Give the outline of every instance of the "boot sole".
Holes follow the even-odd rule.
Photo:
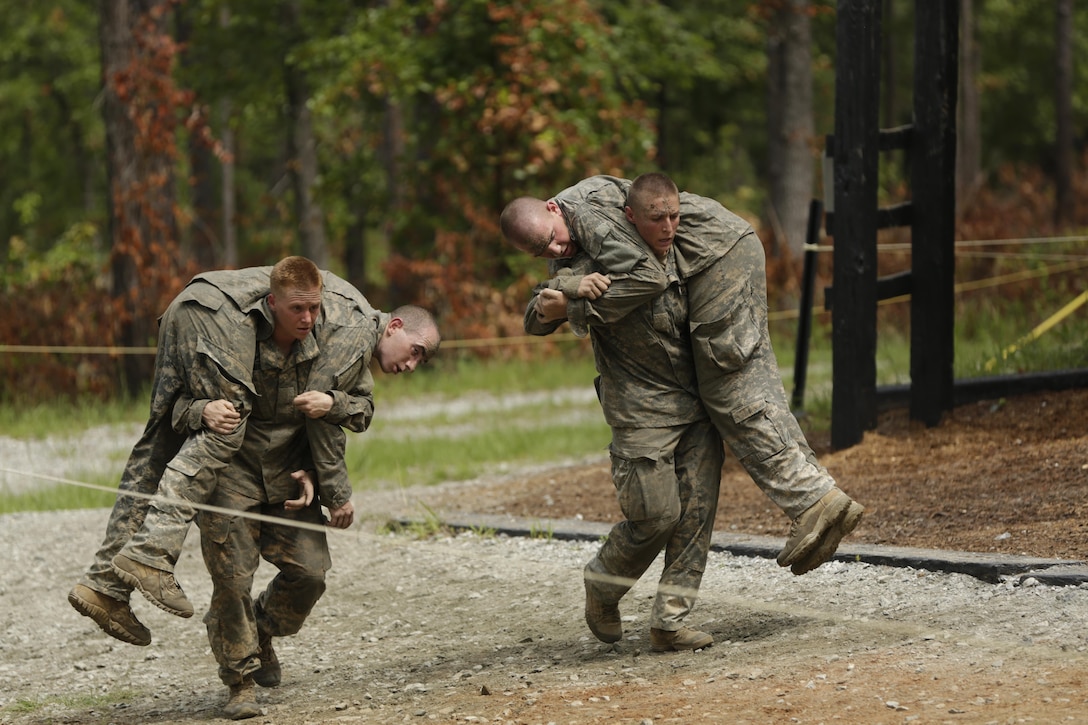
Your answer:
[[[92,619],[105,633],[123,642],[137,646],[148,646],[151,642],[150,636],[145,640],[133,634],[119,625],[111,619],[108,612],[102,608],[81,598],[73,593],[68,593],[68,602],[82,615]]]
[[[245,706],[236,706],[232,707],[228,706],[224,707],[223,714],[227,719],[234,721],[252,718],[261,715],[262,711],[259,705],[255,703],[251,705],[247,703]]]
[[[149,602],[163,611],[178,617],[189,618],[193,616],[193,610],[179,610],[169,606],[157,598],[146,589],[138,577],[121,568],[116,563],[110,562],[113,570],[123,582],[138,590]]]
[[[854,502],[844,494],[831,506],[822,513],[812,531],[808,534],[787,554],[785,550],[779,554],[777,561],[780,566],[784,567],[789,566],[803,560],[816,550],[828,532],[832,530],[846,515],[850,507]]]
[[[864,508],[855,502],[851,502],[841,522],[828,530],[827,535],[813,551],[807,559],[803,559],[792,565],[791,570],[794,575],[802,575],[818,567],[830,559],[835,553],[842,539],[853,531],[860,522],[864,512]]]
[[[657,653],[691,651],[710,648],[713,644],[713,637],[708,637],[708,641],[704,644],[695,644],[691,646],[677,646],[673,644],[656,645],[651,642],[651,651]]]

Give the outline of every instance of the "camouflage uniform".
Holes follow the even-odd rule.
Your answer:
[[[347,478],[322,477],[321,455],[343,464],[343,437],[338,444],[315,446],[314,426],[340,430],[334,421],[308,419],[291,404],[295,396],[309,389],[344,391],[346,401],[372,400],[373,379],[369,369],[370,358],[391,316],[366,308],[366,312],[341,319],[343,326],[332,336],[328,317],[320,330],[295,345],[286,357],[269,337],[258,342],[253,378],[257,397],[236,462],[222,474],[210,503],[218,507],[318,525],[324,523],[320,505],[338,508],[350,499],[351,491]],[[260,669],[260,638],[296,634],[325,589],[325,574],[332,564],[324,531],[272,524],[205,510],[198,517],[203,555],[213,583],[213,595],[204,621],[221,680],[229,686],[240,684],[245,676]],[[298,485],[289,474],[317,467],[319,497],[303,511],[285,511],[283,501],[297,497]],[[254,574],[262,557],[278,568],[279,572],[254,603],[252,593]],[[368,426],[373,408],[367,404],[364,417]]]
[[[119,580],[110,563],[119,551],[152,567],[172,571],[196,509],[182,502],[205,502],[217,482],[217,477],[242,443],[253,398],[252,372],[258,325],[270,326],[272,318],[263,301],[268,292],[270,267],[198,274],[175,299],[161,318],[149,419],[125,466],[104,541],[80,583],[115,599],[126,602],[133,587]],[[336,401],[326,418],[308,424],[313,434],[312,448],[321,452],[316,463],[326,484],[328,500],[336,507],[351,498],[344,464],[332,452],[343,447],[341,424],[355,431],[365,428],[373,409],[368,398],[355,400],[341,392],[326,389]],[[336,276],[326,272],[322,323],[331,331],[352,330],[359,322],[347,323],[361,308],[361,293]],[[223,436],[202,426],[203,406],[215,399],[229,399],[242,415],[242,424],[232,433]],[[175,500],[150,503],[147,498],[124,495],[128,492],[163,495]],[[327,371],[321,375],[326,383],[336,377]]]
[[[255,322],[250,312],[234,305],[220,289],[197,278],[176,297],[161,318],[149,418],[141,436],[131,452],[120,481],[119,493],[107,525],[105,539],[80,583],[114,599],[126,601],[133,587],[119,580],[111,565],[112,558],[139,532],[152,506],[147,498],[125,495],[129,492],[150,495],[160,490],[160,479],[166,483],[165,490],[186,489],[209,490],[242,441],[252,400],[251,375],[253,348],[233,344],[236,338],[253,334]],[[174,423],[185,423],[193,415],[199,420],[204,404],[213,399],[229,399],[243,416],[237,431],[224,436],[202,428],[190,435],[173,427]],[[169,509],[172,505],[155,503],[155,509]],[[144,562],[155,565],[175,563],[153,560]],[[187,403],[177,406],[184,396]]]
[[[762,491],[793,520],[835,486],[833,478],[817,460],[789,406],[769,337],[764,247],[749,224],[714,200],[687,193],[680,193],[680,222],[674,244],[677,268],[687,294],[690,330],[701,400],[726,444]],[[647,250],[623,212],[630,181],[601,175],[586,180],[556,196],[576,243],[598,263],[599,271],[625,273],[624,259],[633,254],[629,249]],[[611,288],[599,301],[577,300],[568,307],[572,327],[577,333],[604,299],[612,294]],[[567,289],[577,289],[577,278],[565,281]]]
[[[605,417],[612,429],[611,457],[613,481],[625,520],[614,526],[594,559],[587,566],[587,572],[619,579],[593,584],[602,599],[615,604],[665,549],[665,561],[651,618],[652,628],[676,632],[693,606],[706,563],[716,511],[723,459],[723,445],[699,400],[687,320],[687,303],[671,254],[663,267],[645,251],[623,254],[612,261],[614,285],[582,316],[591,334],[599,377],[595,382]],[[562,323],[540,324],[535,315],[536,290],[526,312],[525,327],[530,334],[548,334]],[[569,270],[571,280],[601,268],[586,255],[580,255]],[[552,264],[553,274],[571,259]],[[554,284],[561,288],[565,281],[560,277]]]

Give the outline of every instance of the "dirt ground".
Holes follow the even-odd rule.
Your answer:
[[[1049,558],[1088,559],[1088,390],[1070,390],[975,403],[955,408],[939,426],[931,428],[910,421],[905,408],[885,412],[859,445],[832,453],[827,436],[811,436],[810,444],[843,489],[867,508],[863,520],[849,540],[859,543],[1028,555]],[[478,490],[471,498],[448,496],[430,502],[448,510],[507,514],[530,518],[583,518],[590,521],[615,522],[619,515],[607,459],[589,464],[546,471],[521,479],[505,479]],[[762,494],[735,460],[726,460],[715,530],[781,536],[788,530],[788,521]]]
[[[282,686],[257,694],[264,711],[253,723],[638,723],[1085,723],[1088,705],[1088,586],[1050,587],[1027,581],[984,582],[969,576],[837,561],[797,578],[768,559],[712,554],[691,624],[714,634],[715,646],[695,653],[655,654],[647,651],[648,618],[660,561],[621,602],[626,638],[613,647],[594,640],[584,625],[581,569],[597,543],[465,534],[424,538],[382,532],[390,497],[359,494],[355,503],[366,515],[349,531],[329,534],[334,559],[327,592],[300,634],[276,642],[285,673]],[[909,425],[905,412],[890,412],[859,446],[832,453],[816,439],[822,462],[868,511],[850,541],[1077,559],[1088,558],[1084,513],[1088,504],[1088,391],[1070,391],[964,406],[934,429]],[[0,723],[192,723],[218,720],[225,698],[200,620],[211,593],[194,532],[176,570],[198,613],[192,620],[170,617],[136,596],[132,607],[153,632],[154,643],[141,649],[109,639],[64,599],[98,545],[108,511],[88,510],[0,516],[0,545],[9,557],[0,570]],[[505,512],[538,520],[576,516],[610,522],[617,515],[606,463],[602,461],[413,492],[433,511]],[[718,525],[722,530],[783,536],[788,525],[732,465],[725,472]]]

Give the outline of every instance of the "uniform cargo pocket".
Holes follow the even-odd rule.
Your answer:
[[[201,462],[187,455],[178,454],[166,464],[168,468],[177,472],[188,478],[196,476],[201,471]]]
[[[744,405],[734,410],[730,414],[734,424],[727,441],[735,456],[739,459],[751,458],[758,461],[763,461],[779,453],[786,448],[788,437],[774,418],[774,406],[769,405],[765,400],[760,399]]]
[[[673,458],[671,454],[663,455],[661,449],[647,449],[643,451],[628,449],[623,456],[615,450],[611,451],[613,481],[622,513],[631,522],[673,518],[679,515],[679,503]]]
[[[222,545],[228,540],[230,534],[231,526],[234,517],[208,511],[202,511],[200,514],[200,526],[201,536],[204,536],[215,543]]]
[[[742,293],[712,321],[702,322],[691,321],[692,344],[696,355],[706,355],[722,372],[734,372],[744,367],[759,347],[762,340],[761,328],[756,322],[753,312],[751,289],[747,284]]]

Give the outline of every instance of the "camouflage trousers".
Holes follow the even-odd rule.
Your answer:
[[[331,567],[331,559],[324,532],[202,510],[197,519],[201,534],[202,553],[213,584],[212,598],[204,621],[221,680],[228,686],[239,684],[244,676],[259,669],[259,632],[272,636],[288,636],[298,632],[326,588],[325,574]],[[294,522],[322,524],[323,518],[318,500],[302,511],[286,511],[282,504],[265,504],[221,487],[211,500],[215,506],[282,519],[287,524]],[[254,575],[262,557],[279,570],[255,602],[252,593]]]
[[[768,331],[765,257],[761,241],[754,233],[743,236],[723,258],[686,281],[693,351],[701,400],[728,447],[758,486],[792,521],[834,487],[834,480],[818,462],[789,406]]]
[[[130,455],[119,483],[119,494],[108,521],[105,538],[80,583],[115,599],[127,600],[132,588],[119,580],[109,563],[118,552],[155,568],[172,571],[196,510],[188,502],[205,503],[214,488],[218,474],[230,461],[242,442],[250,406],[248,389],[236,379],[248,380],[252,372],[214,341],[230,340],[237,332],[220,317],[198,305],[174,303],[161,320],[150,417]],[[229,399],[243,415],[243,422],[232,434],[222,435],[203,429],[188,434],[176,432],[172,426],[173,406],[181,396],[197,399]],[[145,498],[155,494],[163,496],[166,500]]]
[[[594,559],[586,566],[586,579],[604,601],[618,602],[664,550],[664,564],[651,617],[652,628],[677,631],[695,603],[708,556],[716,511],[724,456],[721,439],[711,422],[704,420],[689,425],[654,429],[614,428],[611,447],[612,475],[624,521],[615,525]]]

